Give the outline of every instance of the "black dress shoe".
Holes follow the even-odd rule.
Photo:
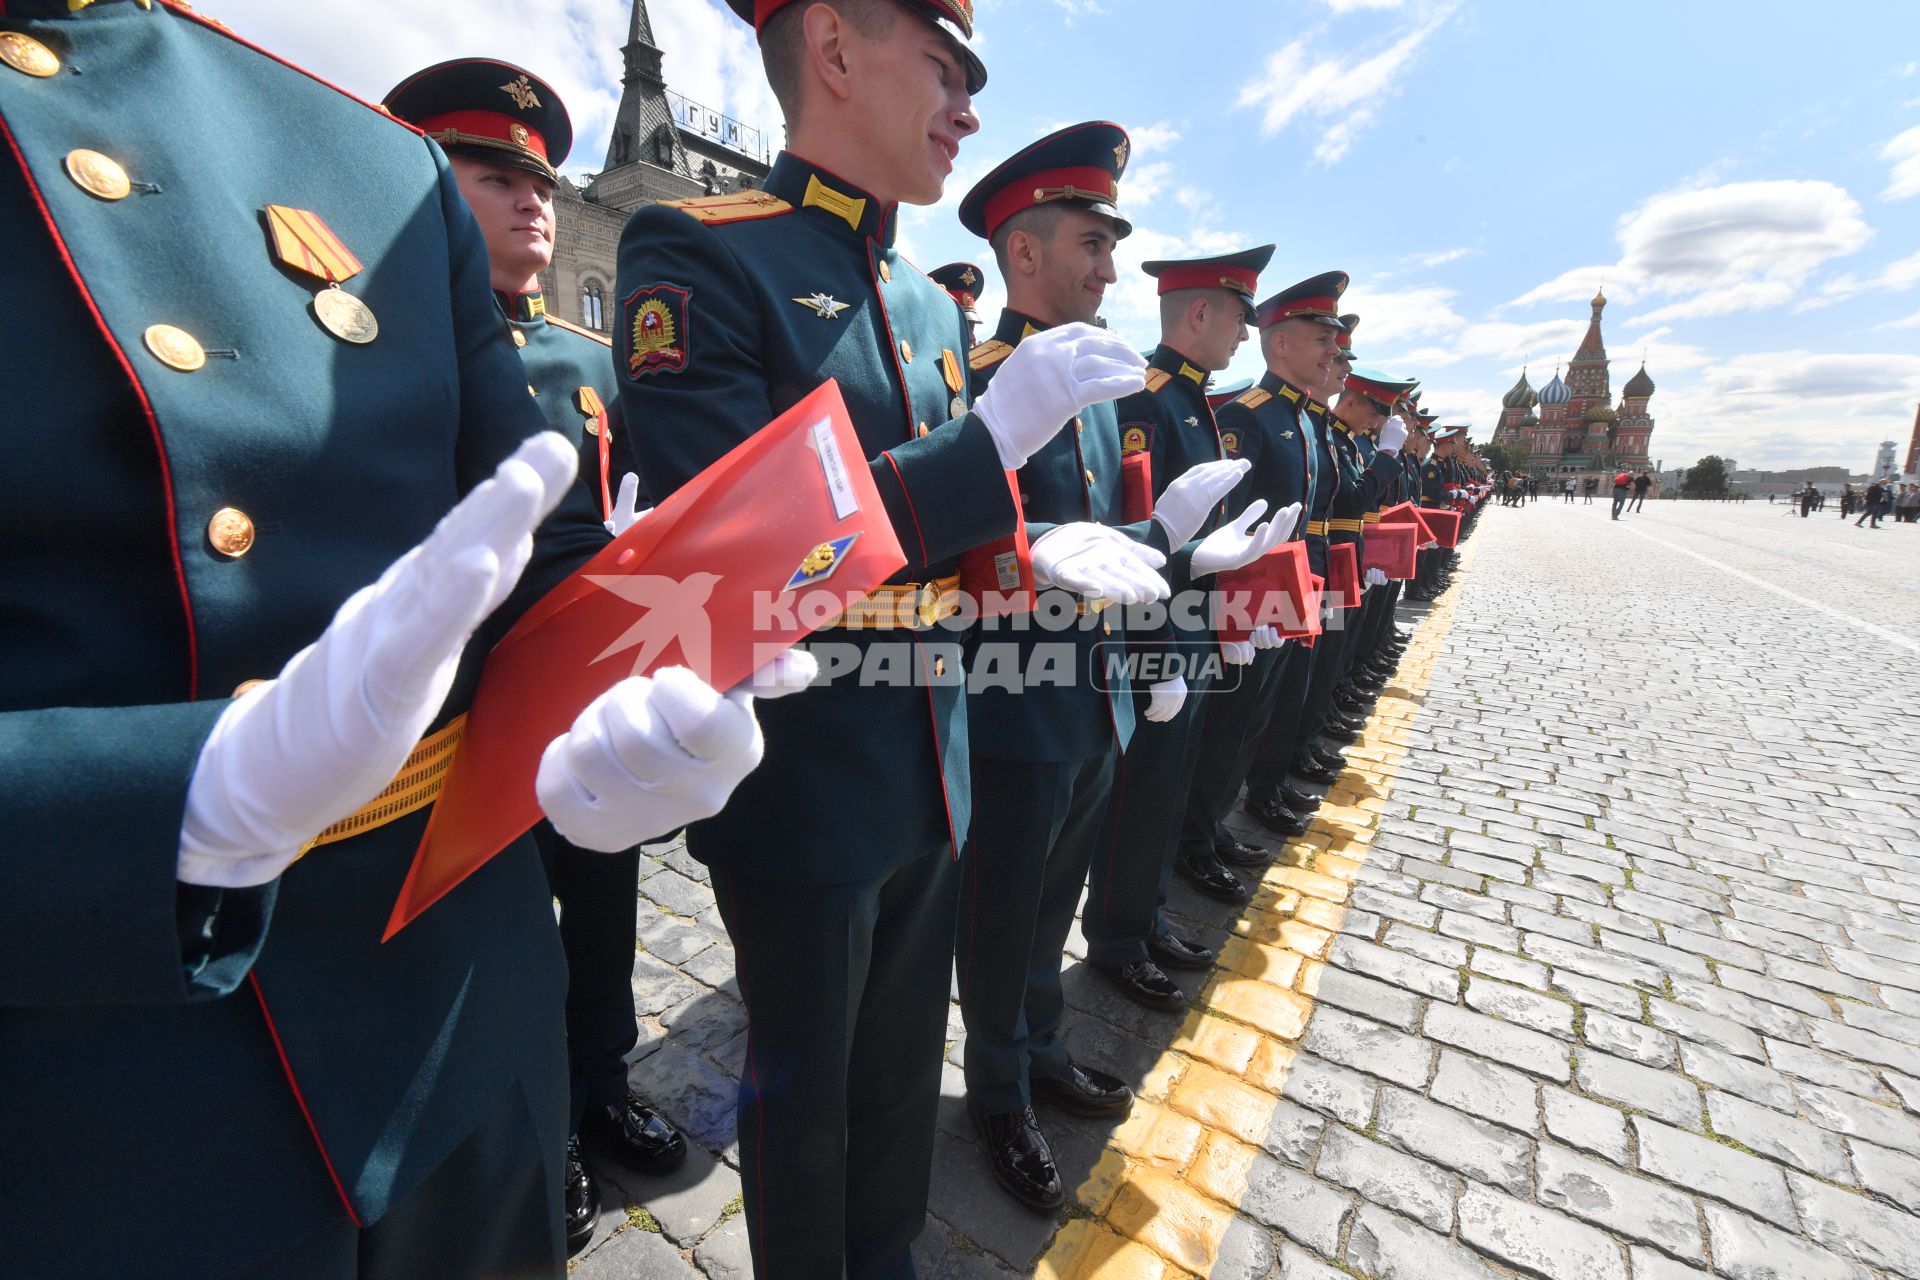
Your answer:
[[[1049,1213],[1064,1203],[1065,1193],[1052,1152],[1031,1107],[1013,1112],[987,1114],[974,1108],[970,1100],[969,1105],[981,1142],[997,1180],[1017,1201],[1036,1212]]]
[[[1388,682],[1388,677],[1371,672],[1363,670],[1355,673],[1352,678],[1352,684],[1377,696],[1383,690]]]
[[[1351,744],[1358,741],[1361,733],[1349,727],[1342,721],[1330,717],[1321,724],[1317,732],[1320,737],[1339,742]]]
[[[664,1174],[679,1166],[687,1155],[684,1137],[668,1120],[631,1092],[622,1105],[616,1106],[589,1105],[582,1123],[581,1136],[595,1154],[644,1174]]]
[[[1119,1078],[1093,1068],[1070,1062],[1068,1074],[1060,1077],[1035,1077],[1029,1084],[1035,1099],[1045,1100],[1072,1114],[1088,1117],[1104,1117],[1124,1115],[1130,1110],[1134,1096],[1132,1090]]]
[[[1149,937],[1146,944],[1149,954],[1162,966],[1180,969],[1204,971],[1211,968],[1216,958],[1213,950],[1170,931]]]
[[[1344,755],[1332,747],[1319,744],[1312,744],[1307,749],[1309,754],[1331,769],[1338,771],[1342,770],[1346,767],[1347,761]]]
[[[577,1136],[568,1141],[563,1194],[568,1256],[576,1254],[591,1240],[601,1205],[598,1187],[585,1166]]]
[[[1277,798],[1263,798],[1258,800],[1250,799],[1245,803],[1245,810],[1267,829],[1280,835],[1293,836],[1304,834],[1309,824],[1305,817]]]
[[[1151,958],[1113,967],[1096,966],[1097,970],[1131,1000],[1148,1008],[1163,1011],[1180,1011],[1188,1007],[1187,995]]]
[[[1290,765],[1290,773],[1309,782],[1331,785],[1338,780],[1341,771],[1330,767],[1311,755],[1303,752]]]
[[[1222,863],[1233,866],[1263,869],[1273,861],[1273,853],[1266,849],[1241,840],[1231,834],[1217,835],[1213,848],[1215,855]]]
[[[1175,868],[1189,885],[1203,895],[1231,905],[1243,905],[1251,896],[1240,880],[1210,853],[1195,856],[1182,853],[1176,856]]]
[[[1323,798],[1320,794],[1306,792],[1284,781],[1279,788],[1279,799],[1287,807],[1304,816],[1321,804]]]

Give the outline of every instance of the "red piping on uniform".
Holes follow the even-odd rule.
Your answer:
[[[920,546],[920,564],[925,565],[931,564],[931,559],[911,496],[911,492],[890,452],[883,454],[900,484],[901,492],[906,499]]]
[[[5,116],[0,116],[0,132],[20,169],[28,189],[54,243],[57,252],[113,356],[128,379],[152,434],[165,497],[170,555],[182,604],[189,654],[187,694],[189,701],[197,699],[198,679],[197,635],[179,539],[171,472],[166,449],[154,409],[135,370],[109,328],[69,250]],[[4,12],[4,0],[0,0],[0,12]]]
[[[249,971],[248,983],[252,987],[284,1073],[292,1089],[296,1101],[322,1158],[328,1174],[350,1220],[356,1229],[361,1229],[363,1225],[338,1175],[305,1099],[279,1035],[256,975]]]
[[[246,39],[227,27],[171,0],[160,0],[161,4],[177,16],[186,18],[330,89],[418,135],[422,135],[422,131],[411,123],[399,119],[382,108],[314,73]],[[0,12],[4,12],[4,0],[0,0]]]

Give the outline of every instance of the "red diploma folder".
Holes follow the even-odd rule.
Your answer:
[[[717,689],[729,689],[813,630],[828,623],[906,565],[836,383],[830,380],[687,483],[527,611],[487,657],[459,746],[384,935],[388,939],[541,819],[533,784],[543,750],[590,702],[622,679],[670,665],[686,665]]]
[[[1419,526],[1417,522],[1388,523],[1384,516],[1381,522],[1371,527],[1366,534],[1361,569],[1380,568],[1389,579],[1408,580],[1414,577]]]
[[[1122,465],[1122,498],[1123,522],[1131,524],[1151,518],[1154,507],[1154,491],[1152,485],[1152,455],[1143,451],[1123,456]]]
[[[1295,541],[1281,544],[1251,564],[1216,575],[1213,604],[1214,629],[1219,641],[1247,641],[1254,625],[1271,625],[1287,637],[1301,637],[1319,632],[1320,597],[1310,570],[1305,542]]]
[[[1006,476],[1019,522],[1012,534],[962,553],[958,559],[960,592],[975,602],[980,617],[995,617],[1032,612],[1036,592],[1024,506],[1019,490],[1017,472],[1007,471]]]
[[[1420,508],[1418,514],[1431,531],[1435,540],[1445,549],[1457,546],[1461,517],[1460,511]]]
[[[1328,571],[1325,588],[1337,608],[1346,609],[1359,607],[1363,602],[1358,560],[1359,545],[1352,543],[1330,544],[1328,551]]]

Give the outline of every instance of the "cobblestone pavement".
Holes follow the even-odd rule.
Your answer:
[[[921,1275],[956,1280],[1014,1275],[1421,1280],[1523,1275],[1562,1280],[1814,1280],[1920,1276],[1920,644],[1920,529],[1786,518],[1783,507],[1661,503],[1612,523],[1607,506],[1547,502],[1485,513],[1455,589],[1437,604],[1309,835],[1287,844],[1252,905],[1237,915],[1185,894],[1172,907],[1224,952],[1190,1016],[1153,1015],[1121,999],[1069,956],[1074,1054],[1127,1075],[1141,1092],[1133,1116],[1115,1129],[1041,1110],[1078,1197],[1055,1221],[1021,1211],[997,1189],[966,1124],[958,1069],[949,1065]],[[628,1178],[576,1277],[746,1276],[731,1101],[745,1027],[726,942],[699,864],[667,847],[643,871],[635,984],[647,1026],[631,1075],[699,1144],[683,1173],[663,1185]],[[964,1030],[953,1012],[949,1064]]]

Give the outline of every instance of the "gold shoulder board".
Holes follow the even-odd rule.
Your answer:
[[[676,209],[709,226],[772,217],[792,211],[793,205],[761,190],[746,190],[720,195],[661,202],[668,207]]]
[[[567,322],[549,313],[546,318],[551,325],[592,340],[602,346],[611,347],[611,339],[608,335]]]
[[[1147,372],[1145,377],[1146,389],[1150,392],[1158,392],[1171,381],[1171,376],[1167,371],[1151,367]]]
[[[1250,409],[1256,408],[1265,403],[1272,398],[1271,394],[1263,388],[1255,387],[1243,393],[1235,399],[1234,403],[1242,405]]]
[[[1003,360],[1012,353],[1014,347],[1000,340],[992,339],[973,348],[969,355],[969,367],[976,371],[986,368]]]

